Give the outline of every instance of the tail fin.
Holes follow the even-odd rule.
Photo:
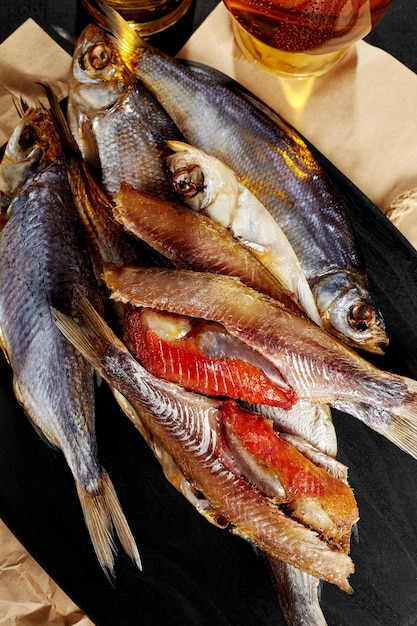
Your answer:
[[[391,385],[386,385],[393,390],[400,389],[391,398],[389,402],[376,402],[372,405],[364,402],[339,402],[331,403],[333,407],[356,417],[362,421],[369,427],[382,435],[408,454],[417,459],[417,381],[392,374]],[[398,382],[402,383],[402,390],[394,384]],[[384,391],[381,385],[380,390]]]
[[[116,550],[114,538],[114,530],[125,551],[141,571],[142,563],[136,543],[123,512],[114,487],[108,474],[104,472],[101,477],[101,490],[91,494],[86,487],[77,484],[77,490],[85,521],[95,551],[100,564],[104,570],[113,573]]]
[[[265,560],[278,595],[280,606],[283,614],[288,624],[307,624],[310,626],[327,626],[327,622],[321,609],[320,604],[320,580],[303,571],[270,556],[264,555]]]
[[[379,432],[401,449],[412,456],[417,459],[417,382],[410,381],[415,390],[415,399],[413,403],[403,405],[391,411],[393,418],[391,423],[378,425],[374,429]]]

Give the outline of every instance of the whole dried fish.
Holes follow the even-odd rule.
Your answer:
[[[251,251],[294,297],[310,318],[320,325],[320,319],[312,293],[299,261],[289,241],[277,222],[262,204],[240,181],[235,173],[223,163],[199,150],[182,142],[170,141],[167,146],[175,152],[166,159],[172,175],[173,185],[185,205],[208,216],[218,224],[228,229],[239,242]]]
[[[327,403],[358,418],[417,459],[417,381],[380,370],[311,322],[296,315],[275,301],[242,284],[237,278],[222,275],[182,270],[169,270],[130,268],[108,268],[103,277],[116,300],[218,322],[232,335],[257,350],[275,366],[300,399],[313,403]]]
[[[101,275],[105,263],[112,263],[138,265],[146,265],[149,257],[149,249],[145,251],[141,241],[129,235],[123,227],[114,219],[112,203],[92,176],[90,170],[82,156],[69,128],[67,121],[54,93],[46,83],[44,87],[50,106],[50,111],[64,148],[68,179],[75,205],[83,225],[87,240],[90,254],[97,280],[101,283]]]
[[[63,152],[52,119],[45,109],[28,109],[9,141],[0,168],[0,188],[8,202],[8,221],[0,236],[0,319],[1,345],[13,370],[15,394],[32,422],[48,441],[61,451],[72,473],[85,520],[98,560],[105,571],[113,572],[115,548],[113,528],[125,549],[139,568],[141,564],[137,547],[109,476],[99,461],[95,432],[94,391],[94,370],[57,329],[50,312],[50,306],[54,305],[77,318],[78,289],[98,305],[102,306],[79,219],[72,199]]]
[[[270,426],[260,418],[239,408],[233,401],[221,402],[185,390],[177,385],[156,378],[144,369],[87,302],[83,299],[83,321],[78,323],[54,309],[56,323],[63,333],[89,360],[103,377],[127,400],[128,406],[126,412],[137,427],[156,442],[156,447],[171,458],[189,483],[202,494],[219,519],[224,519],[234,533],[252,541],[263,551],[337,585],[347,591],[351,590],[346,577],[353,571],[352,563],[346,552],[350,526],[357,517],[356,505],[348,488],[341,480],[331,484],[332,478],[326,474],[325,482],[329,484],[329,496],[334,486],[336,490],[330,500],[340,509],[342,534],[339,542],[327,541],[320,537],[303,523],[303,514],[315,517],[314,528],[330,517],[313,496],[305,496],[311,506],[303,509],[303,498],[291,500],[294,518],[245,477],[246,467],[242,468],[229,446],[236,452],[243,445],[244,433],[252,430],[253,424],[245,421],[255,420],[257,426],[267,429],[267,439],[273,436],[273,448],[283,445]],[[304,486],[308,489],[315,484],[315,477],[307,481]],[[281,477],[286,484],[285,492],[292,493],[286,476]],[[288,454],[300,459],[298,452],[292,447]],[[317,477],[318,468],[314,465],[307,466]],[[224,434],[224,428],[230,428],[229,433],[228,446]],[[255,457],[263,452],[257,449],[248,452]],[[302,464],[306,467],[307,459],[302,455]],[[136,414],[140,416],[142,425],[138,425]],[[235,433],[242,443],[233,439]]]
[[[154,48],[144,41],[132,30],[118,13],[98,0],[89,0],[87,4],[99,23],[109,30],[126,65],[162,105],[181,131],[188,143],[219,159],[235,171],[243,183],[273,215],[287,236],[300,262],[314,295],[323,326],[348,344],[379,354],[388,342],[381,314],[376,308],[369,293],[366,274],[350,230],[340,196],[300,136],[277,116],[240,90],[221,83],[200,69],[196,71]]]

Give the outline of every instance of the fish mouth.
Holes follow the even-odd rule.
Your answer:
[[[0,165],[0,206],[5,209],[10,195],[14,193],[35,169],[45,153],[53,150],[51,140],[48,136],[50,128],[44,111],[28,107],[23,113],[21,121],[14,131],[10,138]]]
[[[7,208],[7,199],[17,190],[28,174],[32,171],[34,171],[39,160],[42,155],[42,151],[38,148],[34,148],[25,158],[18,162],[4,158],[0,168],[0,204],[3,208]]]
[[[347,293],[346,297],[340,296],[334,303],[333,307],[328,311],[328,315],[324,319],[324,328],[328,330],[333,334],[352,347],[361,349],[373,354],[384,355],[384,349],[389,345],[389,340],[386,334],[384,321],[370,301],[366,299],[358,298],[347,308],[343,304],[350,299],[352,293]]]
[[[351,306],[348,313],[348,323],[355,333],[355,337],[362,333],[364,345],[368,352],[379,354],[384,354],[383,348],[388,346],[389,340],[386,334],[385,325],[382,317],[369,301],[361,300]],[[359,343],[358,338],[355,343]]]
[[[124,93],[126,87],[132,83],[134,79],[124,64],[118,52],[104,31],[99,27],[93,24],[89,24],[80,35],[73,58],[72,71],[74,79],[78,82],[78,90],[89,87],[105,85],[110,92],[107,97],[115,100],[120,93]],[[104,94],[100,93],[103,99]]]
[[[361,349],[374,354],[384,354],[384,349],[389,344],[384,321],[382,315],[376,307],[368,291],[358,276],[349,270],[332,272],[319,278],[312,286],[312,291],[317,303],[322,327],[343,342],[352,347]]]

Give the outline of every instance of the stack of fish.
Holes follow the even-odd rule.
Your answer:
[[[0,169],[1,204],[7,214],[0,240],[0,323],[2,347],[13,369],[16,394],[32,421],[64,455],[72,472],[96,554],[105,571],[114,571],[114,530],[134,562],[141,567],[138,549],[109,478],[100,463],[94,432],[94,370],[107,380],[121,406],[150,445],[171,483],[211,522],[253,542],[265,555],[288,624],[325,625],[316,590],[321,578],[349,592],[353,564],[349,556],[350,533],[360,514],[347,480],[347,468],[336,460],[337,443],[329,406],[352,414],[417,459],[417,382],[377,369],[352,348],[380,354],[388,342],[382,319],[368,292],[366,275],[350,231],[341,199],[297,133],[244,93],[211,77],[204,69],[186,66],[145,44],[115,12],[96,2],[91,9],[101,26],[88,25],[75,47],[67,110],[71,135],[51,95],[51,114],[43,109],[27,109],[9,142]]]

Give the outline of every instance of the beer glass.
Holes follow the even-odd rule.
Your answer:
[[[141,36],[149,36],[159,32],[173,25],[183,17],[191,5],[193,0],[106,0],[107,4],[116,10],[138,31]]]
[[[285,77],[303,77],[320,75],[330,70],[344,57],[351,46],[368,34],[380,20],[391,0],[223,0],[233,19],[233,26],[235,38],[243,53],[252,61],[266,69]]]

